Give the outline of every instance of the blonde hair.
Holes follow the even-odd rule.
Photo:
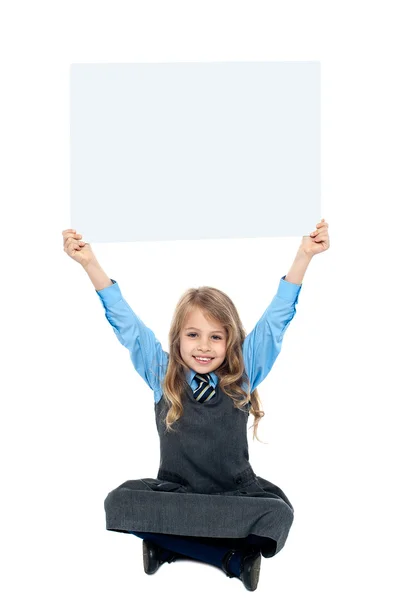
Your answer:
[[[256,390],[250,393],[249,380],[245,372],[242,347],[246,334],[236,308],[230,298],[223,292],[213,287],[204,286],[197,288],[190,288],[181,297],[175,309],[169,333],[169,344],[170,348],[168,366],[162,387],[164,396],[169,408],[164,420],[167,430],[173,430],[172,424],[180,418],[183,413],[182,397],[188,368],[181,358],[180,351],[180,335],[189,312],[193,309],[199,308],[207,319],[219,321],[227,332],[226,351],[225,361],[214,371],[218,377],[221,390],[231,398],[236,408],[248,412],[247,408],[243,408],[250,402],[249,412],[254,416],[254,428],[253,437],[263,443],[257,436],[257,430],[260,419],[264,416],[259,395]],[[247,393],[241,387],[245,381],[247,385]]]

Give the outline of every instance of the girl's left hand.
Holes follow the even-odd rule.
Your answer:
[[[326,250],[330,247],[330,243],[328,231],[328,222],[327,224],[323,218],[316,226],[317,229],[308,236],[303,236],[302,242],[299,251],[302,251],[309,256],[313,256],[322,252]]]

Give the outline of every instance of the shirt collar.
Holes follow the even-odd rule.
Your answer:
[[[190,369],[186,376],[187,381],[190,386],[197,372],[193,370],[190,367]],[[213,385],[213,387],[216,387],[218,380],[217,376],[214,372],[210,372],[209,374],[211,378],[211,382]]]

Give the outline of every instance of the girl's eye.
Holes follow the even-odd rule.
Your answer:
[[[219,336],[215,335],[211,337],[215,337],[220,340],[223,339]],[[195,333],[190,333],[186,335],[189,335],[187,336],[198,335]]]

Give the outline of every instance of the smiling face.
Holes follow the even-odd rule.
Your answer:
[[[182,358],[186,365],[195,371],[201,373],[205,373],[213,371],[219,367],[225,359],[227,338],[226,332],[219,322],[207,319],[199,308],[196,307],[190,311],[180,334],[180,353]],[[210,357],[211,360],[201,362],[194,357]]]

